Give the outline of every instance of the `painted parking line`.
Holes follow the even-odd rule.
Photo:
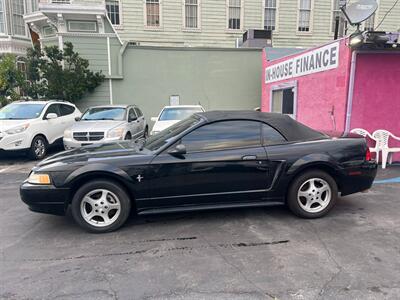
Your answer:
[[[379,180],[374,181],[374,184],[383,184],[390,183],[388,184],[393,183],[400,183],[400,177],[394,177],[396,178],[391,178],[387,179]]]
[[[0,169],[0,173],[2,173],[12,168],[12,166],[7,167],[2,169]]]

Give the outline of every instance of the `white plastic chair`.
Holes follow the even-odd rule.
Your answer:
[[[400,147],[392,148],[389,147],[389,139],[390,137],[396,140],[400,141],[400,137],[397,137],[390,132],[386,130],[383,130],[379,129],[381,130],[376,130],[372,135],[375,140],[377,141],[377,145],[382,153],[382,169],[385,169],[386,167],[388,156],[389,158],[389,164],[393,163],[392,162],[392,153],[399,152],[400,152]]]
[[[350,131],[352,133],[354,133],[360,135],[364,137],[367,137],[374,141],[375,141],[375,146],[369,148],[370,152],[374,152],[376,157],[376,159],[375,157],[377,164],[379,161],[379,155],[380,149],[378,146],[377,140],[366,130],[361,128],[355,128]]]

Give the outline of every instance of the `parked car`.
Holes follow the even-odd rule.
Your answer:
[[[80,116],[81,114],[74,104],[62,101],[53,100],[49,101],[20,101],[14,102],[0,109],[0,150],[7,151],[26,150],[31,158],[36,160],[45,158],[49,146],[62,141],[64,130],[69,127],[75,122],[75,118]]]
[[[369,189],[376,175],[377,165],[371,158],[365,139],[357,135],[338,138],[333,138],[305,126],[285,115],[250,111],[238,111],[197,113],[142,142],[122,142],[111,144],[89,146],[55,155],[38,164],[20,188],[21,199],[34,211],[63,215],[69,205],[76,223],[90,232],[107,232],[117,229],[126,222],[132,207],[141,215],[159,213],[226,208],[239,208],[286,204],[296,215],[306,218],[315,218],[325,216],[335,204],[338,194],[346,195]]]
[[[65,149],[72,149],[93,144],[106,143],[122,140],[127,140],[136,139],[142,137],[147,137],[148,133],[148,126],[141,110],[136,105],[109,105],[105,106],[98,106],[87,109],[75,125],[64,132],[64,141]]]
[[[181,105],[177,106],[165,106],[157,117],[152,117],[151,120],[155,123],[152,130],[150,134],[152,135],[156,134],[165,129],[197,112],[203,112],[205,111],[203,107],[199,105]]]

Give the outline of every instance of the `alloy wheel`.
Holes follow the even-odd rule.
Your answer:
[[[44,141],[42,139],[38,138],[35,142],[34,145],[34,149],[35,155],[39,158],[43,157],[45,153],[46,149],[46,147]]]
[[[325,209],[329,204],[332,198],[332,191],[330,185],[324,180],[320,178],[310,178],[303,183],[300,187],[297,194],[297,200],[301,208],[305,211],[309,213],[317,213]]]
[[[105,227],[110,225],[114,223],[118,218],[121,212],[121,203],[119,199],[115,194],[108,190],[104,189],[96,189],[86,194],[81,202],[80,210],[83,218],[87,223],[96,227]]]

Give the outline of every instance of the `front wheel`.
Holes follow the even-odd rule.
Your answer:
[[[38,160],[45,158],[47,151],[48,145],[46,139],[42,136],[36,136],[32,141],[30,149],[28,154],[31,159]]]
[[[71,208],[73,217],[80,227],[90,232],[97,233],[102,233],[114,231],[121,227],[126,221],[129,216],[131,205],[130,198],[123,188],[118,184],[113,182],[102,180],[94,180],[82,186],[75,194],[73,198]]]
[[[287,203],[291,211],[297,216],[305,218],[318,218],[327,214],[336,203],[338,195],[338,190],[336,182],[330,175],[325,172],[317,170],[311,170],[313,171],[308,171],[298,176],[293,182],[290,187],[288,195]]]

